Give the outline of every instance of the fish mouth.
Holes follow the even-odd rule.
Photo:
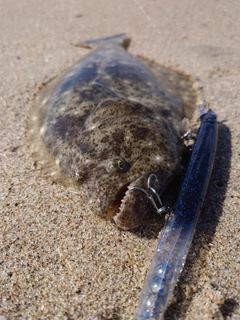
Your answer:
[[[136,186],[136,180],[133,182],[129,182],[123,185],[116,194],[114,200],[110,204],[108,208],[107,213],[109,219],[113,219],[117,226],[123,230],[127,230],[135,228],[142,224],[142,219],[151,208],[149,201],[145,193],[141,191],[137,190],[132,190],[131,187]]]
[[[128,182],[120,188],[115,196],[114,200],[111,202],[107,210],[107,215],[109,219],[111,219],[118,214],[121,210],[121,206],[124,201],[125,195],[126,197],[128,190],[128,186],[132,183]]]

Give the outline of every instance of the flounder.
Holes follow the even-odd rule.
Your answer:
[[[71,191],[80,195],[89,210],[107,220],[113,219],[121,229],[130,229],[139,226],[147,212],[152,208],[146,194],[131,187],[146,188],[148,176],[152,173],[156,175],[159,181],[157,190],[160,195],[177,171],[180,165],[183,148],[181,137],[185,130],[184,119],[190,117],[196,103],[196,96],[190,78],[178,72],[160,66],[143,58],[136,58],[126,51],[129,42],[123,35],[85,43],[89,45],[97,45],[96,49],[81,60],[59,78],[48,84],[36,99],[29,122],[28,136],[33,154],[50,177],[65,186]]]

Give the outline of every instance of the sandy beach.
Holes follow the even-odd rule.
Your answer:
[[[42,86],[51,79],[58,75],[88,53],[88,49],[80,48],[75,45],[85,40],[100,38],[125,33],[131,38],[130,53],[146,57],[166,67],[177,69],[193,77],[200,95],[218,115],[219,133],[217,155],[207,196],[186,263],[170,304],[165,315],[165,319],[235,319],[240,319],[240,160],[240,2],[236,1],[139,0],[140,8],[134,0],[111,1],[107,0],[35,1],[31,0],[7,1],[0,0],[0,182],[0,320],[21,319],[40,319],[131,320],[165,219],[151,215],[148,224],[132,232],[119,230],[113,223],[101,220],[95,215],[88,215],[79,197],[45,178],[31,156],[26,136],[27,122],[34,99]]]

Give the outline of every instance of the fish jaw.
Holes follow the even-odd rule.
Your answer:
[[[118,179],[108,186],[107,192],[105,189],[106,183],[103,179],[98,182],[96,176],[92,177],[92,181],[95,185],[97,191],[95,194],[91,194],[92,186],[86,196],[86,204],[89,210],[105,220],[113,220],[119,229],[129,230],[140,226],[144,217],[153,207],[146,192],[147,190],[148,178],[151,173],[146,173],[139,178],[137,173],[131,175],[122,180]],[[157,188],[153,186],[157,192],[161,193],[161,192],[166,184],[166,178],[170,173],[161,171],[161,179]],[[101,175],[102,179],[105,176]],[[92,185],[89,182],[88,186]]]
[[[152,207],[147,195],[143,191],[133,188],[136,187],[146,190],[142,183],[140,184],[135,182],[128,185],[126,192],[124,196],[121,200],[121,203],[119,207],[115,212],[113,219],[117,226],[123,230],[127,230],[135,228],[141,225],[144,217],[151,209]]]
[[[118,192],[114,200],[109,207],[108,210],[111,214],[114,221],[118,227],[124,230],[127,230],[135,228],[141,225],[143,221],[143,219],[150,210],[153,209],[152,203],[150,200],[150,196],[148,192],[149,187],[148,182],[150,175],[154,175],[156,179],[151,186],[156,192],[160,195],[173,177],[172,175],[169,176],[167,172],[164,173],[161,169],[161,172],[155,173],[149,173],[142,176],[133,182],[126,185]],[[161,182],[159,183],[158,177],[160,173],[161,177]]]

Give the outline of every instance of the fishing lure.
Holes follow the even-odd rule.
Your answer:
[[[216,151],[218,132],[215,113],[210,110],[200,116],[201,124],[188,169],[181,190],[178,200],[172,214],[166,223],[160,237],[154,257],[146,278],[134,319],[139,320],[162,319],[167,306],[179,276],[183,268],[193,237],[195,229],[208,186],[213,166]],[[155,192],[153,192],[150,178],[148,187],[148,191],[144,190],[148,195],[152,202],[153,202]]]

